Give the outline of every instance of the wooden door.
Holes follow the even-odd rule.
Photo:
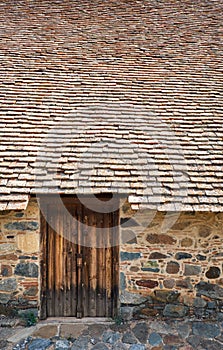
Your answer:
[[[45,203],[44,215],[41,216],[41,235],[42,255],[41,274],[42,278],[41,303],[41,318],[66,316],[85,317],[110,317],[114,316],[117,308],[118,284],[118,267],[119,255],[117,226],[118,220],[118,211],[104,213],[96,212],[86,208],[77,198],[64,198],[63,202],[66,209],[62,206],[58,205],[52,200]]]

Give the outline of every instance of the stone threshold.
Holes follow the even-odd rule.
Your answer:
[[[18,327],[13,335],[6,340],[11,343],[18,343],[23,339],[28,337],[37,332],[41,329],[46,327],[47,330],[49,326],[54,326],[54,333],[55,337],[60,335],[61,326],[66,325],[74,325],[87,326],[93,324],[102,324],[107,325],[114,324],[114,321],[110,318],[93,318],[95,317],[89,318],[84,318],[80,319],[73,317],[51,317],[44,320],[42,320],[38,322],[35,326],[27,327]]]
[[[54,324],[86,324],[84,325],[93,324],[113,324],[114,322],[111,318],[95,317],[75,318],[77,317],[50,317],[45,320],[42,320],[38,322],[37,326],[47,325]]]

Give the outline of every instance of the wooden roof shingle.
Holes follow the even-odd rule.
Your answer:
[[[188,0],[176,1],[171,0],[107,1],[72,0],[36,1],[21,0],[17,3],[7,0],[0,4],[3,21],[0,25],[0,209],[25,209],[30,195],[36,193],[49,193],[80,194],[110,192],[127,195],[135,208],[139,205],[160,210],[200,210],[223,211],[223,160],[222,75],[223,1]]]

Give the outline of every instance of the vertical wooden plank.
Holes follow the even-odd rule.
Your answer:
[[[98,281],[97,296],[97,316],[102,317],[104,316],[104,297],[105,293],[104,288],[104,280],[105,269],[104,252],[104,248],[101,248],[101,246],[103,243],[103,237],[101,233],[97,235],[97,245],[99,248],[97,248],[97,277]],[[103,214],[99,213],[96,214],[97,222],[97,227],[102,228],[103,226]]]
[[[71,314],[72,316],[76,316],[77,312],[77,234],[78,230],[77,217],[77,206],[72,207],[72,216],[74,216],[75,220],[71,219],[70,223],[71,237],[70,256],[71,270],[71,284],[70,293],[71,303],[70,301],[71,309]]]
[[[97,307],[96,303],[97,297],[96,292],[97,294],[97,252],[96,243],[97,245],[96,238],[96,217],[94,213],[90,212],[89,211],[90,222],[89,243],[90,241],[89,253],[89,257],[88,261],[89,265],[89,308],[88,315],[92,317],[96,317],[97,315]]]
[[[70,293],[71,289],[71,254],[72,250],[71,239],[70,225],[71,219],[69,215],[64,215],[64,247],[63,251],[64,261],[64,270],[63,274],[64,284],[64,316],[71,316],[71,297]]]
[[[54,258],[54,262],[55,266],[54,271],[55,271],[54,275],[55,281],[55,293],[54,310],[55,316],[60,316],[61,304],[61,295],[60,291],[61,285],[61,236],[59,235],[60,229],[60,220],[61,222],[60,213],[57,207],[57,210],[55,220],[56,227],[55,228],[55,241]]]
[[[55,266],[54,260],[55,240],[55,234],[53,230],[49,224],[48,226],[48,238],[47,257],[48,275],[47,273],[48,280],[47,278],[48,290],[47,315],[50,316],[54,316],[54,312],[55,286],[54,272]],[[49,221],[52,220],[52,219],[49,212]]]
[[[112,278],[113,280],[112,271],[112,265],[113,263],[111,254],[113,247],[111,247],[112,242],[111,239],[111,224],[109,218],[110,220],[110,213],[106,213],[104,219],[104,227],[106,244],[105,251],[105,266],[106,264],[105,273],[105,316],[107,317],[111,317],[112,313],[111,299],[112,299],[111,293],[112,287]]]
[[[66,223],[67,213],[62,210],[60,214],[61,219],[60,222],[60,229],[59,236],[60,234],[61,254],[61,276],[60,295],[60,315],[62,316],[66,316],[66,312],[65,308],[66,302],[66,241],[65,237],[66,231]]]
[[[111,214],[111,219],[112,225],[111,223],[112,237],[112,247],[113,245],[112,252],[112,259],[113,263],[112,268],[112,277],[113,275],[112,282],[112,300],[111,298],[112,304],[112,314],[111,316],[113,317],[117,316],[118,299],[119,295],[119,224],[118,226],[119,220],[119,212],[118,210],[112,213]]]
[[[77,318],[81,318],[83,313],[82,302],[82,258],[81,239],[81,224],[82,207],[80,206],[78,206],[77,211],[77,219],[78,223],[77,224],[78,228],[77,233],[78,237],[77,242]]]
[[[82,259],[82,317],[87,317],[88,315],[89,305],[88,307],[89,302],[88,297],[89,293],[88,289],[89,279],[89,270],[88,272],[89,266],[89,250],[87,246],[88,244],[89,234],[88,230],[89,220],[89,215],[88,217],[86,207],[82,206],[82,216],[81,221],[83,225],[80,225],[81,229],[80,238],[79,244],[81,245]]]
[[[47,263],[46,259],[47,241],[47,237],[48,237],[46,221],[42,213],[40,213],[40,250],[41,252],[40,257],[41,255],[40,262],[40,274],[41,278],[40,279],[41,283],[40,288],[40,319],[45,319],[47,316]]]

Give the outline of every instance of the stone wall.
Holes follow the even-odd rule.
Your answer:
[[[146,318],[151,316],[182,317],[193,314],[200,318],[222,318],[223,300],[223,276],[222,272],[223,258],[223,213],[201,213],[185,212],[180,214],[155,212],[146,210],[135,212],[131,210],[130,206],[127,202],[123,207],[121,214],[120,280],[120,305],[123,318]],[[35,199],[31,199],[26,211],[16,211],[0,212],[0,305],[4,305],[8,308],[23,309],[38,308],[39,300],[39,242],[40,238],[39,219],[39,209]]]
[[[38,280],[39,272],[39,209],[35,199],[31,199],[27,208],[25,211],[6,211],[0,212],[0,297],[1,309],[4,313],[4,305],[7,306],[7,311],[10,309],[18,309],[37,308],[39,296]]]
[[[223,306],[223,276],[222,272],[223,254],[223,213],[185,212],[180,214],[174,213],[166,213],[144,210],[137,212],[133,212],[127,203],[121,213],[121,221],[122,227],[121,231],[120,282],[121,293],[120,297],[122,314],[124,318],[139,317],[144,318],[157,315],[172,317],[182,317],[193,314],[199,318],[211,318],[222,317],[221,311]]]

